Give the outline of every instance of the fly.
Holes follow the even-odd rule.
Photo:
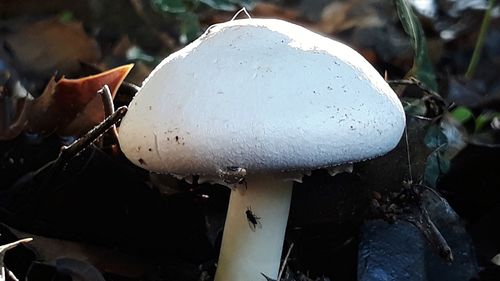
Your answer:
[[[252,231],[256,231],[255,230],[258,225],[261,229],[262,226],[260,222],[261,217],[256,216],[251,209],[251,207],[247,207],[247,209],[245,213],[247,218],[247,220]]]

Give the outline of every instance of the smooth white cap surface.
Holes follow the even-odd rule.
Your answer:
[[[131,103],[127,114],[121,123],[119,140],[122,150],[131,161],[143,168],[161,173],[215,175],[222,169],[232,166],[245,168],[248,174],[279,171],[311,170],[376,157],[393,149],[401,138],[405,124],[405,115],[398,97],[374,68],[359,54],[348,46],[284,21],[267,19],[247,19],[231,21],[213,26],[202,36],[188,46],[166,58],[149,76]]]

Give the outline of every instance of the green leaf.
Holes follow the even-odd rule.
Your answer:
[[[500,114],[499,112],[489,111],[484,111],[486,112],[482,112],[476,119],[475,130],[475,132],[479,132],[484,129],[488,127],[495,117],[499,118]]]
[[[463,124],[472,119],[473,117],[474,119],[473,113],[467,108],[463,106],[459,106],[452,111],[450,112],[452,117],[460,123]]]
[[[435,75],[432,64],[428,55],[426,38],[419,21],[415,15],[410,4],[409,4],[407,0],[394,0],[396,5],[398,15],[405,31],[410,37],[415,54],[413,65],[407,76],[414,77],[423,83],[429,88],[437,92],[437,84]]]
[[[209,6],[214,9],[218,10],[227,11],[233,11],[238,8],[234,4],[224,0],[201,0],[199,1]]]
[[[445,114],[438,125],[434,125],[429,127],[424,138],[424,142],[426,146],[434,150],[427,158],[423,176],[425,184],[431,187],[435,187],[440,177],[449,171],[452,159],[467,146],[467,134],[463,126],[459,123],[449,114]]]
[[[182,0],[152,0],[153,5],[163,12],[174,13],[183,13],[187,12],[187,8],[184,1]]]
[[[181,25],[180,24],[181,42],[183,43],[187,43],[192,41],[198,37],[201,33],[201,28],[199,22],[198,16],[194,13],[192,12],[188,12],[180,15]]]
[[[430,126],[424,138],[424,142],[426,146],[432,149],[439,149],[443,147],[448,143],[446,135],[444,134],[439,126]]]
[[[252,2],[252,0],[199,0],[200,2],[205,4],[210,7],[217,10],[228,11],[234,11],[238,9],[243,6],[247,7],[251,6]]]
[[[427,112],[427,107],[425,103],[426,102],[421,99],[411,98],[404,98],[402,101],[404,108],[405,112],[409,115],[414,116],[425,116]]]
[[[442,133],[446,138],[446,146],[444,147],[443,156],[450,160],[452,159],[461,151],[467,146],[469,135],[467,131],[463,125],[456,120],[450,114],[444,113],[439,124],[439,127]]]
[[[59,21],[63,23],[68,23],[74,20],[75,18],[73,12],[69,10],[63,10],[59,15]]]
[[[440,177],[445,174],[450,170],[451,163],[449,159],[445,158],[442,153],[440,148],[438,148],[428,156],[425,167],[424,172],[423,181],[424,179],[424,184],[430,187],[435,188]]]
[[[425,165],[423,176],[424,185],[425,184],[431,187],[435,188],[440,177],[445,174],[449,171],[451,165],[450,160],[446,155],[448,143],[447,137],[439,126],[430,126],[425,136],[424,141],[427,147],[434,149],[434,150],[427,158]]]

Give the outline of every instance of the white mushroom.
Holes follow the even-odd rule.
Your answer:
[[[151,73],[132,102],[120,128],[120,145],[126,156],[134,163],[151,171],[185,176],[196,175],[239,188],[232,189],[216,277],[217,281],[248,281],[265,280],[261,273],[275,279],[278,273],[292,190],[291,175],[306,173],[312,170],[368,159],[384,154],[394,148],[400,139],[405,125],[404,111],[396,95],[375,69],[359,54],[347,46],[285,21],[268,19],[244,19],[214,25],[201,37],[183,49],[169,56]]]

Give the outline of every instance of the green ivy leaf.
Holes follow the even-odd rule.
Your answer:
[[[201,28],[199,22],[198,16],[195,13],[191,12],[187,12],[180,15],[179,15],[181,22],[180,28],[181,38],[181,42],[184,43],[188,43],[196,39],[201,33]]]
[[[500,113],[499,112],[491,111],[484,111],[486,112],[482,112],[476,119],[475,127],[475,132],[479,132],[489,127],[494,118],[496,118],[500,117]]]
[[[444,134],[439,126],[430,126],[424,138],[424,142],[426,146],[432,149],[438,149],[446,145],[447,143],[447,138],[445,134]]]
[[[414,77],[423,83],[429,88],[437,92],[437,84],[435,75],[432,64],[428,55],[426,38],[419,21],[415,15],[410,4],[407,0],[394,0],[396,5],[398,15],[405,31],[410,37],[415,54],[414,60],[412,68],[407,75],[407,77]]]
[[[451,164],[450,160],[443,156],[442,149],[437,149],[428,156],[426,162],[423,179],[424,180],[424,184],[430,187],[435,188],[440,177],[445,174],[450,170],[450,166]]]
[[[59,15],[59,21],[63,23],[68,23],[74,20],[75,18],[73,12],[69,10],[63,10]]]
[[[404,109],[404,110],[408,115],[415,116],[425,116],[427,112],[427,107],[422,99],[412,98],[404,98],[402,101]]]
[[[187,7],[184,1],[182,0],[152,0],[153,5],[163,12],[174,13],[183,13],[187,12]]]
[[[229,11],[234,11],[241,7],[242,6],[250,6],[252,2],[252,0],[201,0],[199,1],[209,6],[214,9],[218,10]]]
[[[233,11],[238,8],[237,7],[237,6],[232,3],[228,1],[222,0],[201,0],[199,1],[209,6],[214,9],[218,10],[227,11]]]
[[[430,126],[424,138],[424,142],[426,146],[434,150],[427,158],[423,176],[425,184],[431,187],[435,187],[440,177],[449,171],[452,159],[461,151],[466,147],[468,136],[463,126],[459,123],[449,114],[445,114],[442,119],[439,125]],[[460,117],[468,117],[465,113]]]
[[[463,106],[459,106],[452,111],[450,112],[452,117],[460,123],[463,124],[470,120],[474,118],[474,116],[472,112],[467,108]]]

